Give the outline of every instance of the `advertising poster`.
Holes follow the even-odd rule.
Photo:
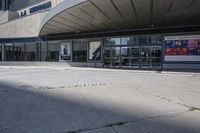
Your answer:
[[[165,61],[188,61],[186,62],[193,61],[193,62],[198,61],[199,63],[200,59],[200,35],[193,35],[189,36],[171,36],[165,37]]]
[[[62,57],[59,59],[64,61],[67,60],[71,60],[71,43],[69,42],[65,42],[61,43],[61,52],[59,53],[61,53],[60,57]]]
[[[96,58],[96,60],[100,60],[101,58],[101,43],[98,41],[93,41],[95,42],[90,42],[89,45],[89,60],[95,60],[95,56]]]

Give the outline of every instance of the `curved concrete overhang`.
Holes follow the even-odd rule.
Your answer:
[[[39,36],[57,35],[61,35],[81,33],[89,33],[105,31],[117,31],[129,29],[160,28],[164,27],[183,26],[199,25],[200,21],[200,12],[199,8],[200,4],[200,1],[196,0],[66,0],[51,10],[44,18],[41,25],[40,32]]]
[[[55,21],[58,17],[59,19],[59,13],[60,14],[65,13],[65,11],[71,8],[87,1],[88,0],[65,0],[59,4],[55,7],[50,10],[48,14],[44,17],[42,22],[40,28],[41,29],[39,34],[41,35],[45,35],[43,34],[53,31],[55,31],[55,27],[54,29],[52,25],[51,27],[51,23],[54,23],[54,21],[57,22],[59,24],[61,24],[62,22],[60,23],[58,22],[60,21]],[[64,19],[62,18],[60,18],[60,19]],[[66,19],[62,20],[64,21]]]

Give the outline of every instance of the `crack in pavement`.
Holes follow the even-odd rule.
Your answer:
[[[178,112],[173,112],[166,114],[161,114],[148,117],[136,120],[130,121],[122,121],[113,123],[109,123],[103,115],[97,110],[93,104],[88,101],[86,97],[79,92],[79,94],[89,105],[90,106],[94,109],[97,114],[103,119],[106,124],[106,125],[100,127],[85,129],[81,129],[73,131],[63,132],[61,133],[78,133],[90,131],[101,129],[107,128],[111,128],[114,132],[118,133],[118,132],[115,128],[115,126],[120,126],[131,123],[136,123],[142,121],[148,120],[152,120],[157,119],[161,117],[167,117],[165,118],[175,117],[183,113],[191,112],[189,110]]]
[[[146,90],[148,90],[148,89],[141,86],[137,86],[137,89],[135,90],[141,91],[145,93],[158,98],[164,100],[177,104],[188,108],[188,111],[195,111],[193,110],[197,111],[200,111],[200,108],[190,106],[183,103],[178,102],[166,97],[160,96]],[[141,89],[142,88],[144,89]]]
[[[62,133],[79,133],[83,132],[92,131],[100,129],[108,128],[109,127],[113,129],[115,126],[121,126],[123,125],[133,123],[131,124],[135,123],[148,120],[154,120],[159,118],[166,117],[164,118],[176,117],[181,114],[189,112],[190,111],[182,111],[180,112],[176,112],[167,114],[163,114],[157,115],[152,116],[141,119],[136,120],[132,121],[125,121],[113,123],[107,124],[103,126],[95,128],[84,129],[74,130],[76,131],[61,132]],[[116,131],[115,129],[114,131]]]
[[[103,118],[105,117],[97,110],[93,104],[88,101],[86,97],[79,92],[78,93],[89,105],[90,106],[94,109],[97,114],[102,118],[105,123],[107,123],[107,126],[109,122],[105,119],[107,118]],[[88,130],[82,130],[84,131],[81,130],[77,132],[73,132],[76,133],[86,131],[90,131],[91,129],[90,129]],[[113,127],[111,127],[114,132],[117,133],[118,133],[117,129],[116,131]],[[66,132],[69,133],[74,133],[72,132]],[[92,131],[93,130],[94,130],[96,129],[92,129]],[[98,129],[100,128],[95,128]]]

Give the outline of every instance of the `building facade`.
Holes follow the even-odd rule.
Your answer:
[[[0,56],[1,64],[17,63],[48,62],[52,62],[65,63],[69,65],[114,68],[132,69],[165,70],[200,70],[200,25],[199,27],[200,18],[199,1],[187,0],[174,0],[169,2],[169,0],[144,0],[89,0],[40,0],[36,1],[30,0],[23,4],[19,3],[23,0],[15,0],[10,3],[8,10],[0,13]]]

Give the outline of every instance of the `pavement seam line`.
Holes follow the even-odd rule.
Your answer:
[[[78,92],[81,97],[90,105],[88,106],[91,106],[99,116],[103,119],[107,126],[108,122],[109,123],[106,119],[107,118],[103,118],[105,117],[95,108],[93,104],[89,102],[85,96],[84,96],[79,92]],[[111,127],[114,132],[117,133],[118,133],[117,129],[116,131],[113,127]],[[94,129],[93,128],[93,130],[94,130]]]
[[[196,107],[192,107],[188,105],[178,102],[175,101],[170,99],[171,98],[168,98],[154,94],[148,91],[147,92],[148,89],[141,86],[137,86],[137,90],[143,91],[145,93],[150,95],[161,99],[164,100],[177,104],[188,108],[188,112],[189,111],[193,110],[200,111],[200,109]],[[139,88],[144,88],[142,89],[141,89]],[[145,89],[144,91],[143,89],[144,89]]]
[[[112,128],[113,127],[114,129],[114,126],[120,126],[132,123],[135,123],[147,120],[152,120],[157,119],[163,117],[167,117],[165,118],[173,116],[175,117],[179,115],[180,114],[190,112],[188,111],[183,111],[181,112],[176,112],[167,114],[163,114],[157,115],[152,116],[141,119],[136,120],[132,121],[130,121],[118,122],[105,125],[101,127],[86,129],[81,129],[76,131],[62,132],[65,133],[78,133],[90,131],[101,129],[108,128],[108,127]]]

